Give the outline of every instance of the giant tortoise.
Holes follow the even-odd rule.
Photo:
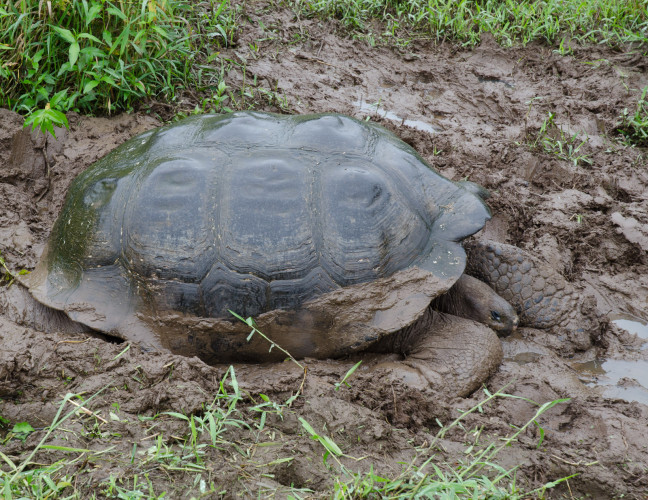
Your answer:
[[[431,168],[413,149],[380,126],[337,114],[285,116],[256,112],[198,116],[139,135],[112,152],[75,178],[37,269],[23,281],[36,301],[64,313],[73,321],[100,332],[216,362],[278,360],[284,355],[257,334],[249,339],[249,327],[231,314],[255,318],[260,330],[295,357],[338,357],[364,350],[396,351],[431,384],[450,383],[460,395],[470,392],[487,378],[501,362],[501,347],[493,328],[507,334],[518,324],[515,310],[485,285],[463,274],[467,259],[461,241],[481,229],[490,216],[481,187],[450,181]],[[473,253],[487,255],[484,268],[506,258],[476,249]],[[517,293],[519,313],[528,298]],[[546,299],[535,294],[534,306]]]

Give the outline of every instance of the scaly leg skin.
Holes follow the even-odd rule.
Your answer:
[[[396,378],[413,387],[422,388],[426,385],[438,391],[464,397],[476,390],[498,369],[503,356],[501,343],[495,332],[486,326],[471,320],[437,312],[429,308],[420,320],[383,340],[375,348],[380,352],[396,352],[405,357],[402,361],[381,363],[375,367],[387,369],[391,377]]]
[[[468,255],[466,273],[486,282],[501,296],[514,306],[519,316],[520,325],[542,329],[550,329],[559,335],[565,334],[576,350],[585,350],[592,346],[592,340],[600,336],[601,324],[592,302],[593,298],[580,295],[570,283],[561,275],[544,262],[521,249],[510,245],[490,241],[486,242],[472,241],[465,245]]]

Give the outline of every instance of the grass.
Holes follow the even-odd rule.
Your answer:
[[[545,484],[531,491],[522,491],[515,485],[515,468],[507,470],[498,465],[494,461],[499,453],[514,442],[529,426],[534,425],[539,429],[539,448],[544,438],[544,431],[538,422],[540,417],[553,406],[570,400],[566,399],[556,400],[540,405],[528,399],[507,394],[500,390],[492,394],[485,390],[486,398],[470,409],[461,413],[459,417],[449,424],[441,428],[430,445],[419,450],[414,460],[406,465],[400,475],[394,478],[380,477],[374,473],[373,468],[366,474],[355,474],[345,471],[352,478],[344,482],[338,478],[335,484],[335,499],[379,498],[398,499],[421,498],[439,498],[450,499],[473,498],[505,499],[544,498],[545,491],[572,477],[566,477]],[[509,398],[522,399],[539,408],[533,417],[509,436],[501,439],[499,446],[494,442],[480,443],[481,430],[475,430],[468,433],[476,436],[476,440],[468,445],[464,453],[466,460],[460,460],[458,464],[449,464],[438,459],[436,452],[443,451],[439,441],[455,427],[461,427],[462,419],[475,412],[484,412],[484,406],[496,398]]]
[[[103,1],[99,0],[54,0],[50,2],[35,0],[23,0],[15,2],[6,2],[0,8],[0,79],[4,82],[0,88],[0,105],[24,114],[40,111],[30,122],[33,126],[44,126],[48,129],[47,123],[62,124],[61,114],[71,110],[89,114],[109,114],[130,109],[143,100],[154,99],[172,103],[187,89],[195,90],[213,89],[216,94],[222,79],[222,66],[212,62],[219,48],[230,44],[235,34],[236,11],[229,6],[229,0],[214,0],[198,4],[184,0]]]
[[[626,107],[622,112],[619,123],[616,130],[624,139],[627,144],[642,147],[648,147],[648,102],[647,98],[648,90],[648,86],[642,90],[634,111],[629,111]]]
[[[68,498],[96,498],[97,493],[108,498],[171,498],[180,493],[215,498],[234,494],[250,477],[255,485],[264,477],[273,478],[276,468],[288,464],[305,453],[298,443],[313,440],[319,443],[322,460],[316,468],[326,474],[331,490],[317,494],[336,499],[385,498],[389,499],[422,498],[504,498],[509,499],[542,498],[546,491],[568,478],[547,483],[532,491],[521,491],[515,480],[515,469],[507,470],[495,464],[497,455],[512,444],[530,427],[538,428],[538,447],[542,444],[544,434],[539,422],[545,411],[568,400],[558,400],[539,405],[529,400],[524,400],[537,407],[534,417],[505,437],[485,438],[480,429],[465,430],[463,426],[466,417],[476,412],[488,413],[488,405],[498,398],[518,398],[500,391],[490,393],[479,403],[439,430],[434,440],[428,445],[411,450],[412,460],[403,464],[401,473],[391,477],[366,464],[372,457],[350,457],[327,429],[318,430],[302,416],[307,414],[264,396],[260,404],[249,405],[254,398],[240,390],[234,370],[231,366],[221,381],[211,402],[202,406],[202,411],[193,414],[171,411],[139,417],[138,422],[129,422],[114,404],[109,414],[109,419],[131,429],[142,428],[153,438],[138,441],[151,443],[143,448],[133,444],[129,453],[124,453],[124,448],[106,445],[115,437],[101,428],[100,416],[91,410],[93,402],[108,386],[84,401],[82,414],[77,403],[70,410],[70,403],[80,397],[71,393],[65,396],[52,423],[40,432],[43,436],[21,463],[0,451],[4,466],[0,470],[0,491],[5,499],[22,498],[47,499]],[[451,432],[465,432],[465,448],[458,462],[444,459],[442,440]],[[268,424],[267,416],[273,414],[284,420],[290,413],[294,415],[295,428],[285,435]],[[297,498],[311,497],[314,491],[306,487],[292,486],[281,493]],[[112,473],[98,482],[87,474],[98,467]],[[92,432],[79,433],[62,424],[73,419]],[[66,435],[67,447],[48,443],[57,435]],[[53,451],[66,457],[47,464],[47,454]],[[227,469],[238,477],[233,483],[220,476]],[[278,448],[266,461],[260,450]],[[361,461],[369,472],[355,472]],[[311,461],[318,455],[318,449],[314,447]],[[277,490],[268,489],[266,493],[280,494]]]
[[[529,144],[531,149],[541,151],[572,163],[576,166],[580,164],[591,164],[592,162],[587,155],[582,152],[582,147],[588,143],[588,137],[581,138],[578,133],[572,134],[566,133],[563,128],[555,123],[555,113],[549,112],[547,115],[534,139]]]
[[[99,115],[131,110],[145,102],[159,102],[177,109],[183,95],[189,94],[199,101],[193,112],[226,111],[264,101],[283,110],[289,110],[288,101],[275,90],[259,88],[253,84],[243,85],[238,97],[225,85],[224,76],[233,62],[221,58],[220,49],[233,44],[242,7],[230,5],[230,0],[211,0],[199,3],[182,0],[107,1],[101,0],[21,0],[4,3],[0,10],[0,105],[28,116],[26,124],[54,134],[54,127],[68,125],[64,113],[71,111]],[[533,40],[560,42],[559,52],[571,53],[571,41],[606,43],[616,45],[632,42],[645,43],[648,39],[648,0],[552,0],[544,2],[504,0],[461,1],[447,0],[292,0],[292,6],[301,14],[340,18],[350,28],[365,29],[371,19],[381,20],[381,34],[398,42],[397,32],[415,30],[419,35],[471,45],[477,43],[484,32],[491,32],[502,45],[525,44]],[[251,51],[259,50],[254,42]]]
[[[551,0],[540,2],[529,0],[483,0],[479,1],[457,0],[293,0],[293,5],[302,13],[340,19],[345,26],[355,29],[366,29],[369,20],[378,19],[387,21],[387,27],[383,35],[394,36],[400,28],[414,27],[436,40],[452,40],[468,46],[478,43],[483,33],[490,32],[501,45],[510,46],[519,43],[524,45],[534,40],[542,40],[553,43],[565,37],[585,43],[607,43],[613,45],[635,42],[644,43],[648,40],[648,0]]]

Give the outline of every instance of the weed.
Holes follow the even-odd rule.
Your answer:
[[[11,431],[12,437],[20,440],[24,442],[28,435],[35,431],[33,427],[29,423],[25,422],[19,422],[21,423],[16,423],[13,427]]]
[[[2,272],[3,279],[7,282],[9,286],[14,282],[17,276],[29,274],[30,271],[23,269],[16,273],[9,269],[4,258],[0,251],[0,272]]]
[[[271,352],[275,347],[286,355],[293,362],[304,371],[307,369],[301,364],[286,350],[277,344],[264,334],[256,328],[256,323],[253,318],[249,317],[248,318],[244,318],[231,310],[228,311],[238,319],[252,328],[250,333],[247,338],[248,343],[251,340],[254,334],[258,334],[268,342],[270,346],[268,351]]]
[[[554,50],[554,52],[558,53],[562,56],[573,55],[573,48],[572,48],[570,43],[566,38],[562,38],[559,45],[558,49]]]
[[[643,90],[635,108],[634,112],[630,113],[626,107],[621,114],[620,121],[617,125],[616,131],[623,136],[626,143],[632,145],[643,147],[648,147],[648,103],[647,99],[648,89],[647,85]]]
[[[541,150],[548,154],[554,155],[561,159],[570,161],[575,165],[582,163],[591,164],[591,161],[586,154],[581,153],[581,149],[588,141],[587,137],[581,140],[578,134],[569,135],[563,131],[562,127],[555,124],[555,114],[549,112],[533,142],[529,144],[532,149]]]
[[[60,470],[74,461],[65,460],[43,467],[28,469],[29,466],[36,465],[33,461],[36,454],[44,450],[55,450],[86,454],[91,452],[91,450],[49,445],[45,444],[54,431],[58,429],[64,422],[77,413],[78,409],[76,406],[62,417],[64,408],[78,396],[68,392],[63,399],[55,416],[42,438],[20,465],[16,465],[7,455],[0,451],[0,457],[9,468],[9,472],[0,468],[0,492],[3,498],[9,500],[15,496],[30,498],[48,498],[73,485],[66,476],[57,480],[53,479]],[[107,387],[107,385],[85,401],[86,404],[100,395]],[[27,428],[24,424],[20,428],[24,433]]]
[[[150,445],[143,446],[147,438],[134,441],[129,452],[107,449],[102,451],[46,444],[52,433],[82,408],[76,407],[63,417],[62,410],[76,396],[66,395],[55,418],[34,450],[20,465],[0,451],[0,457],[6,465],[0,471],[0,491],[3,498],[86,498],[89,492],[98,492],[109,498],[170,498],[181,492],[164,491],[156,479],[160,473],[172,482],[180,480],[182,492],[209,498],[217,498],[235,493],[224,488],[212,474],[228,466],[242,482],[255,475],[251,472],[259,467],[270,468],[260,476],[274,478],[273,471],[292,464],[296,457],[292,444],[266,461],[263,449],[291,442],[276,438],[277,428],[264,428],[266,413],[282,414],[295,411],[262,395],[262,403],[248,409],[256,413],[253,419],[239,407],[244,398],[233,367],[229,367],[219,383],[215,397],[198,412],[184,413],[170,411],[139,418],[140,424],[149,426],[145,434],[154,431]],[[539,420],[545,412],[566,400],[558,400],[539,405],[527,399],[503,393],[504,389],[493,393],[485,390],[486,398],[440,429],[432,443],[416,450],[416,454],[396,478],[377,473],[371,465],[367,473],[355,473],[349,465],[371,457],[355,458],[346,454],[331,436],[317,430],[301,415],[291,421],[304,431],[303,435],[321,444],[326,472],[334,486],[329,493],[331,498],[484,498],[503,499],[542,498],[545,489],[552,488],[567,478],[547,483],[540,488],[524,493],[515,484],[515,469],[507,470],[495,463],[497,455],[513,443],[531,426],[537,427],[538,447],[545,435]],[[465,459],[452,463],[443,462],[441,440],[452,430],[462,430],[469,414],[486,412],[488,404],[497,398],[523,399],[537,407],[534,416],[505,438],[484,436],[483,426],[466,433],[470,438],[464,453]],[[108,473],[101,482],[82,484],[86,464],[94,464],[99,458]],[[41,451],[79,454],[76,458],[60,460],[50,465],[36,464],[33,459]],[[290,487],[285,493],[295,498],[310,497],[314,492],[307,488]],[[246,493],[259,497],[276,491],[257,482],[257,488]],[[163,434],[169,423],[177,422],[184,431],[166,438]],[[98,431],[93,435],[82,435],[84,441],[110,438]],[[105,388],[82,403],[87,407]],[[294,427],[290,434],[299,440],[299,431]],[[18,431],[31,432],[27,426],[18,426]],[[265,433],[271,441],[259,441]],[[259,411],[262,419],[253,424]],[[118,412],[119,408],[114,404],[109,407]]]
[[[344,385],[348,386],[346,387],[351,387],[349,383],[347,381],[351,375],[355,372],[357,368],[361,365],[362,361],[358,361],[355,365],[348,370],[340,382],[335,383],[335,390],[337,391]]]
[[[539,446],[542,441],[544,433],[538,423],[539,417],[555,405],[568,401],[567,399],[556,400],[540,405],[527,399],[503,393],[504,388],[492,394],[485,390],[486,398],[440,430],[432,444],[421,452],[421,456],[428,455],[425,460],[417,465],[418,457],[408,464],[399,476],[392,479],[375,474],[372,467],[367,474],[349,474],[347,470],[348,479],[337,478],[334,493],[334,499],[377,498],[401,499],[412,498],[446,498],[450,499],[469,498],[516,499],[543,497],[545,491],[574,476],[566,477],[546,484],[530,492],[522,492],[516,486],[514,476],[515,468],[507,470],[493,462],[497,455],[531,425],[536,425],[540,430]],[[451,429],[460,425],[461,421],[468,415],[475,412],[483,412],[484,405],[496,398],[510,398],[523,399],[539,407],[534,416],[498,446],[493,442],[481,448],[477,442],[466,449],[465,454],[472,457],[471,461],[450,465],[442,463],[433,452],[439,439],[443,438]],[[482,434],[479,428],[474,434],[478,437]],[[485,475],[484,468],[491,472]]]
[[[115,477],[111,474],[107,483],[104,484],[103,494],[110,498],[117,498],[127,500],[144,499],[160,499],[166,497],[165,492],[159,495],[155,494],[153,485],[146,473],[144,482],[142,482],[136,473],[132,479],[123,480]]]
[[[212,403],[206,406],[202,417],[192,415],[188,416],[175,412],[165,412],[165,414],[187,421],[189,426],[189,444],[199,465],[202,461],[201,456],[203,455],[202,446],[198,444],[199,435],[206,434],[210,440],[210,446],[216,448],[227,442],[222,438],[228,427],[250,427],[240,418],[233,418],[240,413],[236,407],[238,402],[242,399],[233,367],[230,366],[225,376],[220,383],[219,391]],[[234,392],[230,394],[226,387],[228,378]]]
[[[132,108],[138,100],[153,98],[173,102],[180,91],[187,88],[202,88],[201,83],[210,71],[209,79],[220,78],[220,68],[210,68],[199,74],[196,66],[218,47],[228,45],[234,38],[235,12],[229,5],[229,0],[213,1],[197,4],[182,0],[143,0],[139,2],[115,2],[96,0],[79,0],[44,2],[37,0],[24,0],[20,2],[9,2],[0,7],[0,77],[3,81],[0,91],[0,105],[28,115],[27,124],[53,133],[53,126],[66,125],[61,114],[71,110],[87,113],[111,113]]]
[[[345,455],[333,439],[325,435],[318,434],[304,418],[300,417],[298,418],[303,428],[305,429],[312,439],[317,441],[326,449],[323,459],[325,465],[329,455],[332,455],[337,461],[337,457],[345,456]]]
[[[52,104],[56,107],[57,97],[67,94],[67,88],[54,96],[50,102],[46,103],[45,108],[33,111],[26,119],[24,125],[26,127],[32,126],[32,131],[39,128],[42,133],[49,132],[55,139],[56,137],[54,127],[64,127],[69,129],[69,125],[65,114],[55,109],[51,109]]]

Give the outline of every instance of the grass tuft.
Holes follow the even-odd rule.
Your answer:
[[[626,143],[631,145],[643,147],[648,147],[648,103],[647,98],[648,90],[648,86],[643,89],[641,95],[633,112],[630,112],[626,107],[622,113],[616,131],[624,137]]]
[[[457,0],[293,0],[294,8],[303,13],[340,19],[344,25],[352,29],[366,29],[368,22],[373,19],[387,20],[388,26],[385,35],[392,35],[402,25],[409,26],[422,30],[436,40],[455,40],[464,45],[473,45],[479,42],[483,33],[490,32],[501,45],[508,46],[518,43],[525,45],[533,40],[544,40],[552,44],[566,35],[580,42],[606,43],[612,45],[634,42],[645,43],[648,39],[648,0],[549,0],[541,2],[529,0],[483,0],[479,1]]]
[[[549,112],[535,138],[529,145],[534,150],[543,151],[548,154],[553,155],[563,160],[569,161],[575,165],[592,163],[588,156],[581,151],[582,147],[588,143],[588,137],[581,139],[578,133],[570,134],[564,131],[563,128],[555,123],[555,113]]]
[[[457,419],[440,429],[431,445],[421,450],[415,459],[404,467],[400,475],[394,478],[383,477],[375,474],[372,466],[367,474],[353,474],[347,468],[343,469],[347,479],[336,478],[333,498],[339,500],[369,498],[398,499],[421,498],[442,498],[447,499],[480,498],[513,500],[531,498],[544,498],[545,491],[554,487],[572,477],[565,477],[546,484],[532,491],[524,492],[517,487],[515,477],[516,466],[508,471],[496,463],[497,455],[513,442],[531,426],[535,426],[540,430],[538,447],[542,443],[544,432],[539,424],[539,418],[548,410],[561,403],[569,401],[569,399],[559,399],[540,405],[528,399],[504,393],[504,388],[494,393],[484,390],[486,398],[470,409],[461,413]],[[464,453],[467,458],[459,463],[447,464],[441,458],[442,447],[440,441],[452,428],[461,427],[461,421],[474,412],[484,412],[484,405],[497,398],[507,398],[522,399],[538,407],[534,416],[509,436],[492,442],[479,443],[482,433],[481,429],[471,434],[476,436],[475,442],[468,445]]]
[[[217,87],[221,80],[221,67],[202,67],[197,64],[218,48],[232,42],[235,30],[235,14],[228,0],[213,0],[201,3],[178,0],[105,1],[99,0],[54,0],[48,3],[37,0],[22,0],[18,2],[5,2],[0,8],[0,91],[0,106],[25,114],[37,110],[64,113],[71,110],[91,114],[107,114],[131,109],[137,101],[150,98],[172,103],[183,89]],[[34,127],[60,120],[60,115],[44,116],[42,112],[29,121]]]

